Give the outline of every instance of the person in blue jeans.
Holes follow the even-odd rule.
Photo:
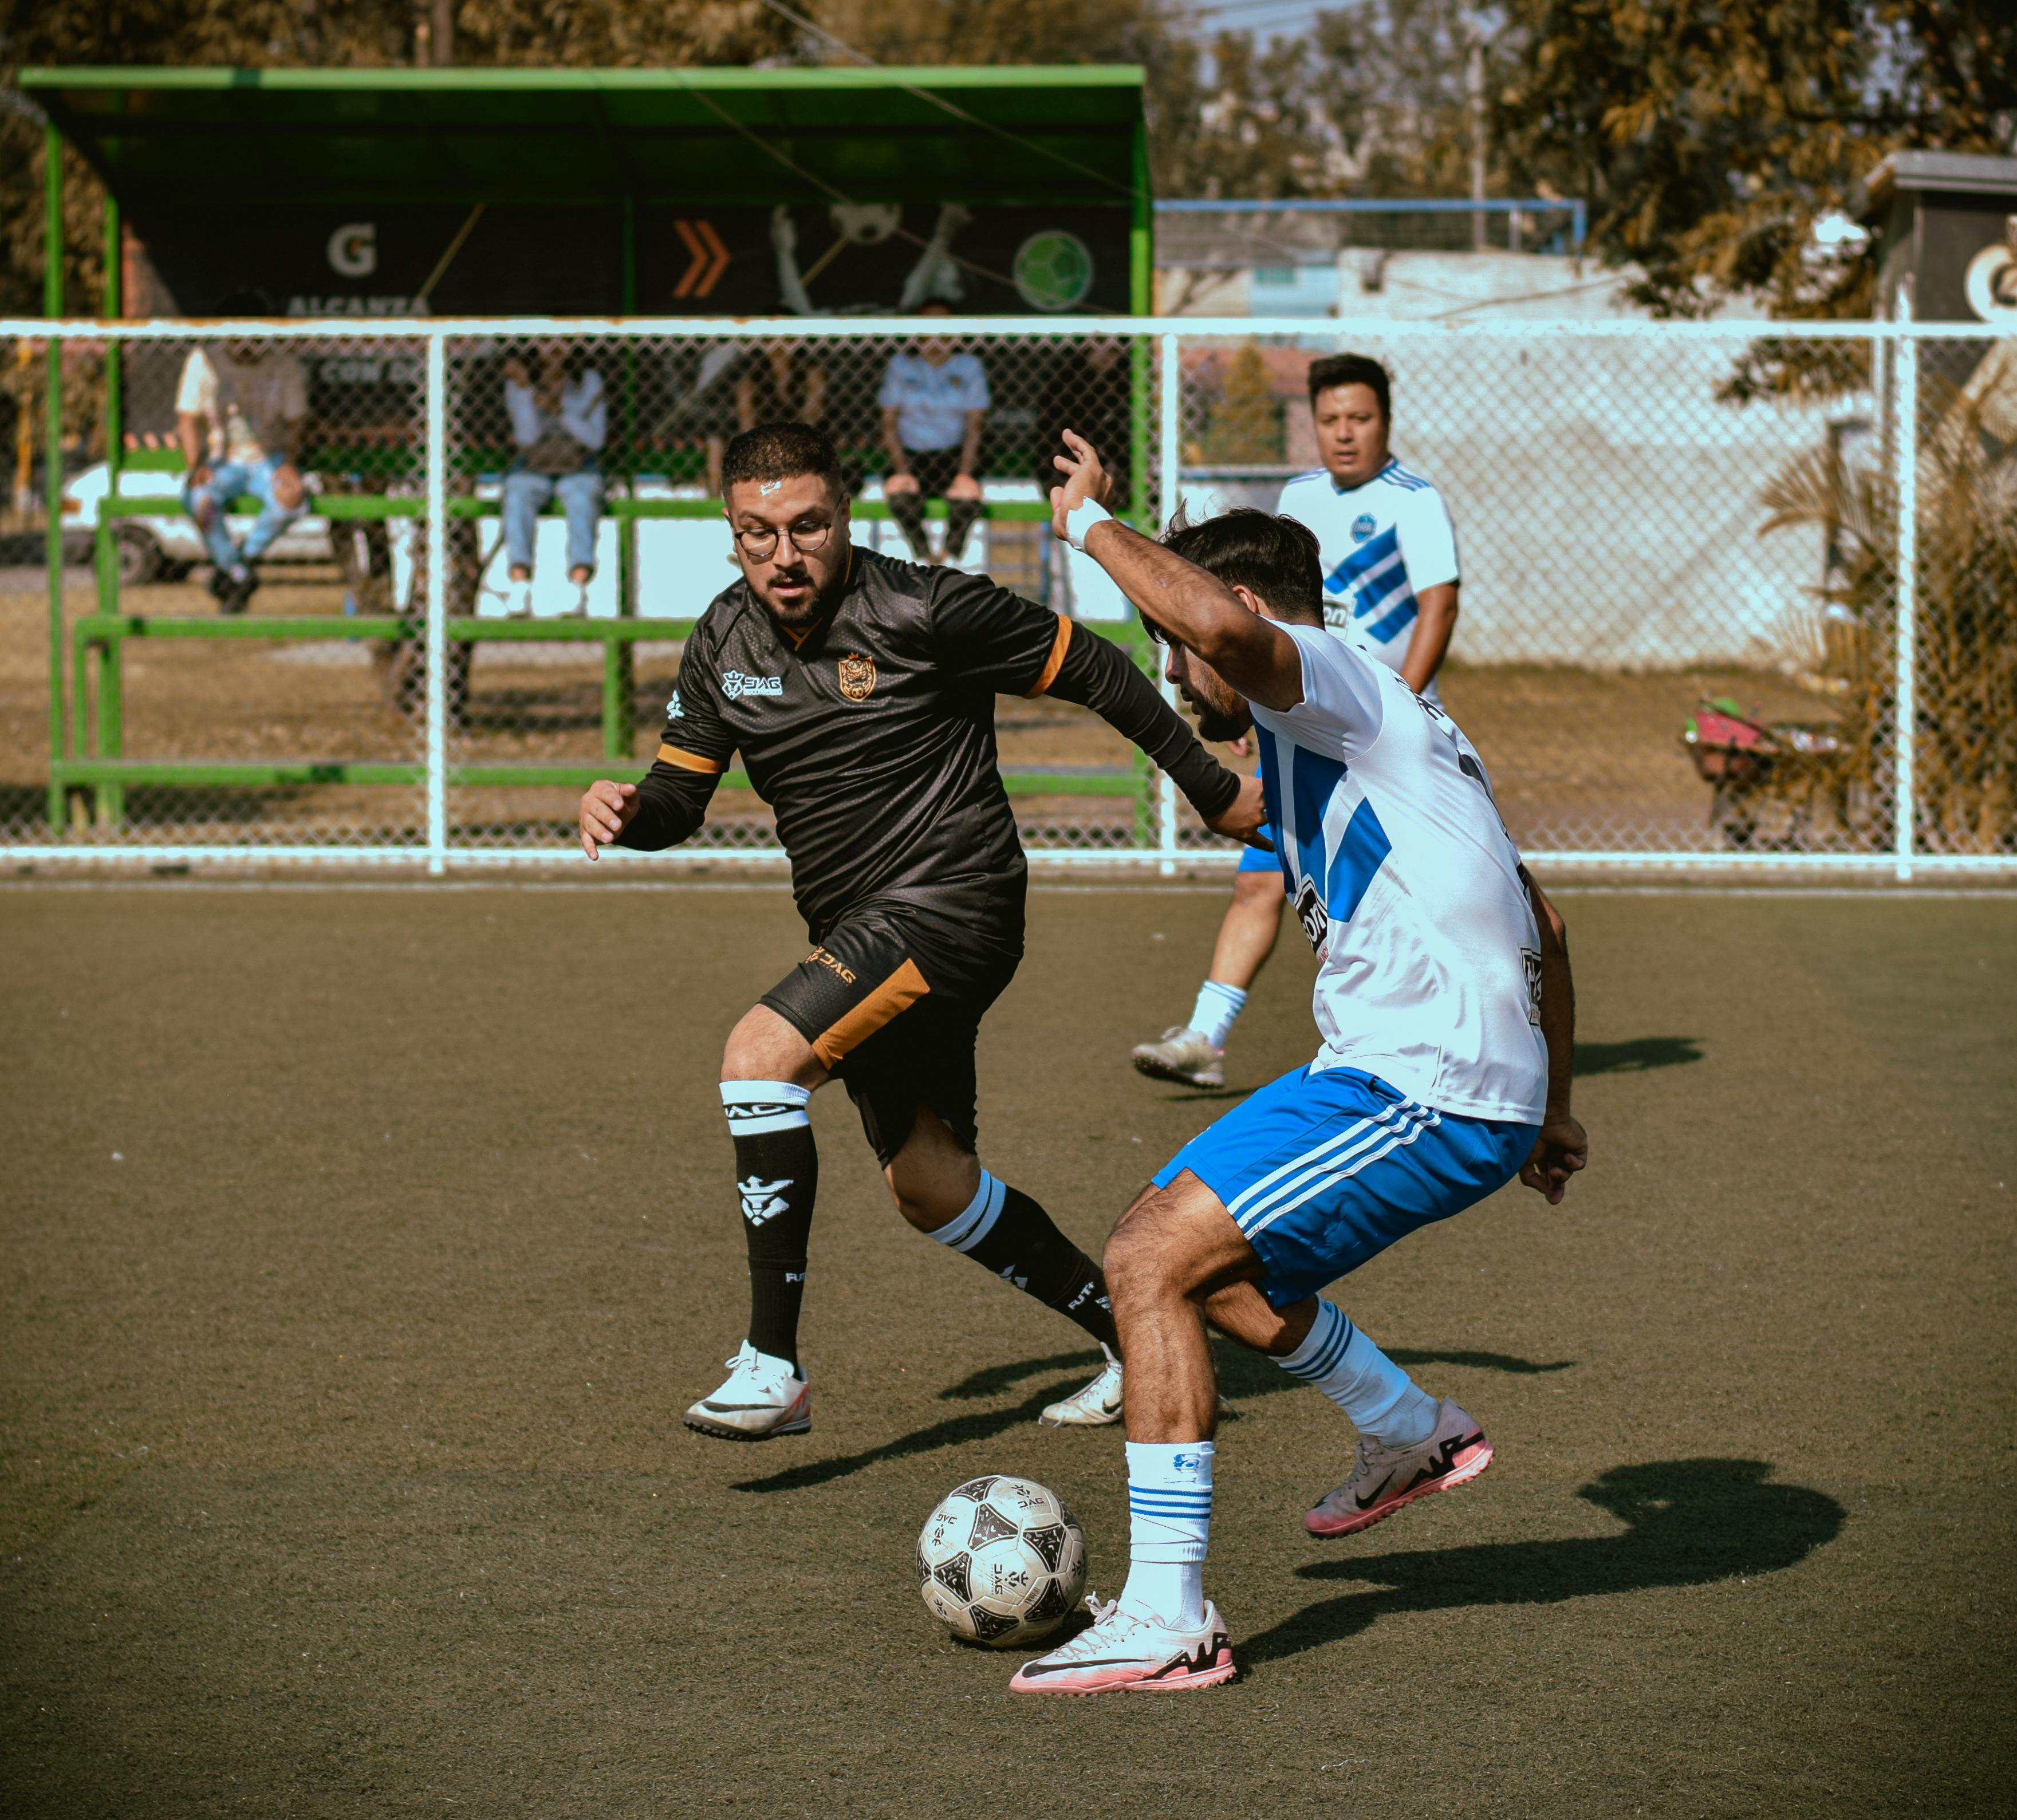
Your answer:
[[[214,566],[210,589],[226,613],[243,613],[259,583],[254,564],[306,507],[306,487],[295,461],[308,411],[306,378],[301,363],[283,348],[236,338],[221,345],[193,348],[184,362],[176,394],[178,436],[186,468],[182,501],[197,526]],[[236,500],[247,495],[259,501],[260,512],[242,543],[233,540],[226,518]],[[226,316],[268,314],[271,305],[262,293],[235,292],[218,306]]]
[[[505,362],[505,400],[518,453],[503,482],[503,526],[514,614],[530,614],[537,518],[549,502],[557,496],[565,517],[568,572],[579,593],[572,612],[586,614],[589,585],[595,572],[595,550],[601,500],[601,479],[598,458],[606,437],[606,399],[600,372],[572,362],[565,344],[549,341],[539,346],[536,376],[515,356]]]

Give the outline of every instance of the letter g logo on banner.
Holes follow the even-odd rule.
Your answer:
[[[370,276],[377,269],[376,229],[374,222],[353,222],[339,226],[332,232],[327,244],[327,255],[331,269],[342,276],[354,278]]]

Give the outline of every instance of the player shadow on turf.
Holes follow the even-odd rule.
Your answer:
[[[1654,1069],[1694,1063],[1704,1059],[1699,1038],[1664,1036],[1644,1038],[1614,1042],[1577,1042],[1574,1050],[1574,1075],[1579,1078],[1603,1074],[1648,1071]]]
[[[1245,1668],[1356,1636],[1387,1615],[1502,1604],[1553,1603],[1589,1596],[1701,1584],[1790,1568],[1838,1536],[1847,1513],[1835,1499],[1811,1488],[1768,1482],[1770,1464],[1755,1461],[1698,1459],[1613,1468],[1577,1493],[1629,1526],[1622,1535],[1467,1546],[1334,1559],[1308,1564],[1297,1571],[1307,1580],[1362,1580],[1378,1588],[1314,1603],[1238,1647]]]
[[[734,1482],[732,1490],[764,1493],[796,1490],[818,1486],[882,1462],[952,1446],[990,1439],[1019,1425],[1035,1422],[1045,1405],[1083,1387],[1082,1376],[1052,1382],[1012,1407],[952,1417],[858,1453],[804,1464],[757,1479]]]
[[[1090,1374],[1098,1370],[1102,1363],[1102,1356],[1096,1349],[1056,1353],[983,1369],[938,1392],[940,1400],[965,1400],[993,1396],[1038,1373],[1070,1368]]]
[[[1547,1374],[1571,1368],[1579,1362],[1569,1360],[1542,1362],[1492,1352],[1468,1350],[1429,1350],[1395,1347],[1386,1349],[1388,1357],[1398,1363],[1409,1367],[1444,1363],[1464,1367],[1496,1371],[1510,1374]]]

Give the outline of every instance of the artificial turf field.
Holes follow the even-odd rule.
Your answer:
[[[41,888],[0,893],[5,1168],[0,1810],[11,1815],[1037,1815],[2009,1814],[2017,1771],[2012,1351],[2017,1162],[2017,900],[1567,894],[1593,1165],[1559,1212],[1517,1188],[1402,1245],[1347,1284],[1339,1298],[1392,1352],[1481,1417],[1499,1452],[1483,1480],[1340,1544],[1308,1539],[1299,1516],[1349,1465],[1350,1430],[1324,1401],[1267,1365],[1228,1355],[1210,1588],[1232,1623],[1242,1677],[1187,1699],[1011,1698],[1008,1658],[954,1645],[915,1594],[912,1540],[935,1500],[976,1471],[1015,1470],[1061,1490],[1088,1526],[1095,1587],[1118,1591],[1127,1549],[1120,1434],[1039,1430],[1036,1410],[1090,1371],[1077,1331],[900,1222],[839,1089],[815,1101],[823,1170],[804,1347],[815,1379],[814,1432],[757,1447],[707,1441],[678,1425],[741,1335],[743,1251],[713,1082],[722,1035],[804,947],[788,899],[774,890]],[[1155,1166],[1219,1105],[1128,1072],[1127,1045],[1185,1014],[1223,898],[1215,889],[1037,893],[1024,970],[983,1036],[982,1155],[1091,1247]],[[1308,962],[1291,926],[1234,1039],[1235,1082],[1250,1088],[1308,1055]]]

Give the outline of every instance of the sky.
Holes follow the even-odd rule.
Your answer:
[[[1207,34],[1221,29],[1248,30],[1263,44],[1271,37],[1305,35],[1312,29],[1316,14],[1321,10],[1339,10],[1349,3],[1349,0],[1327,0],[1322,6],[1315,0],[1224,0],[1222,4],[1196,5],[1202,30]]]

